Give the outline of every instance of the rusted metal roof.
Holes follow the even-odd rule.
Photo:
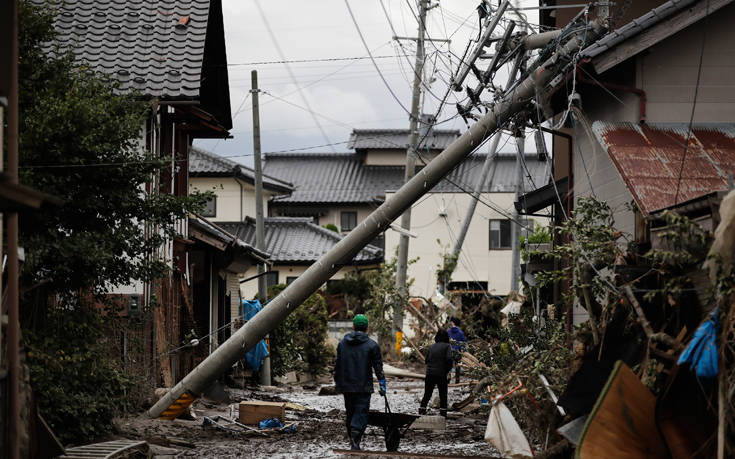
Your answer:
[[[686,150],[688,124],[656,124],[610,123],[597,121],[592,128],[597,138],[605,148],[643,214],[647,215],[657,210],[690,200],[714,191],[728,190],[728,176],[735,173],[735,124],[723,124],[693,125]],[[677,198],[677,183],[679,188]]]

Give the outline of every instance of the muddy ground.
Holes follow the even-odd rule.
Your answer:
[[[344,423],[344,409],[342,395],[318,395],[321,385],[302,386],[298,384],[263,390],[256,386],[248,390],[229,389],[233,403],[228,405],[204,400],[196,401],[194,407],[197,417],[196,421],[178,420],[172,421],[150,420],[144,414],[118,419],[116,423],[121,437],[148,440],[156,458],[237,458],[244,457],[267,458],[316,458],[343,457],[331,451],[336,448],[348,449]],[[430,431],[409,429],[401,441],[399,451],[415,453],[448,454],[475,456],[496,456],[498,451],[483,440],[487,417],[487,410],[468,414],[451,412],[444,431]],[[296,430],[290,433],[276,432],[263,436],[253,433],[233,433],[202,426],[204,416],[212,417],[218,415],[237,418],[237,403],[242,400],[259,400],[293,402],[307,407],[305,411],[286,410],[286,422],[295,422]],[[388,382],[388,398],[392,412],[416,414],[423,391],[423,381],[393,379]],[[386,451],[381,428],[369,426],[363,441],[363,449]],[[449,389],[449,405],[465,398],[468,387],[453,387]],[[384,400],[375,392],[371,401],[371,409],[384,410]],[[435,408],[430,414],[439,414]]]

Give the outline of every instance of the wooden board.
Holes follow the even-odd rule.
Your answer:
[[[260,421],[271,418],[277,418],[283,423],[285,419],[285,413],[286,403],[282,402],[250,401],[242,401],[239,405],[239,419],[242,424],[251,425],[257,425]]]
[[[575,459],[591,459],[610,458],[623,459],[668,458],[668,452],[655,424],[655,397],[623,361],[617,361],[589,416],[579,439],[579,446],[576,451]]]

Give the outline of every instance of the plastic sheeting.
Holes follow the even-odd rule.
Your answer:
[[[695,370],[698,378],[702,379],[713,378],[717,376],[718,372],[718,347],[716,341],[719,329],[718,308],[715,308],[710,315],[709,319],[702,323],[695,333],[691,341],[678,360],[679,365],[689,364],[691,370]]]
[[[505,458],[519,459],[522,458],[531,458],[533,455],[529,444],[524,434],[508,408],[507,408],[502,401],[495,404],[491,410],[489,417],[484,439],[497,448]]]
[[[268,347],[265,340],[260,340],[255,346],[246,353],[246,357],[247,367],[257,372],[261,368],[263,360],[269,355]],[[252,319],[262,308],[261,304],[259,300],[241,300],[241,306],[242,310],[241,312],[242,318],[246,321]]]

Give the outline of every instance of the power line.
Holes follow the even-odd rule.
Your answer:
[[[271,39],[279,55],[283,61],[286,61],[284,54],[282,50],[262,9],[259,0],[255,0],[255,4],[268,32]],[[297,81],[288,63],[284,62],[283,64],[297,89],[304,103],[309,109],[311,112],[311,108],[307,98],[299,86]],[[332,143],[325,131],[316,117],[312,115],[314,121],[321,133],[327,144]],[[371,53],[370,58],[374,61]]]
[[[360,28],[357,22],[353,12],[349,4],[349,0],[345,0],[345,3],[352,21],[359,36],[377,72],[388,90],[392,96],[399,105],[405,112],[411,116],[410,112],[403,104],[397,96],[386,80],[371,53]]]
[[[371,59],[367,56],[355,56],[353,57],[321,58],[290,60],[263,61],[255,62],[233,63],[226,64],[228,67],[239,66],[250,66],[265,65],[280,64],[303,63],[326,62],[351,61]],[[395,55],[381,55],[372,57],[375,59],[386,59],[400,57]]]
[[[704,51],[706,39],[707,23],[709,3],[709,0],[706,1],[705,8],[705,22],[703,26],[702,39],[698,67],[698,71],[693,102],[690,117],[687,134],[679,172],[678,174],[674,205],[678,204],[679,191],[686,157],[689,145],[689,141],[691,136],[694,117],[700,83]]]

